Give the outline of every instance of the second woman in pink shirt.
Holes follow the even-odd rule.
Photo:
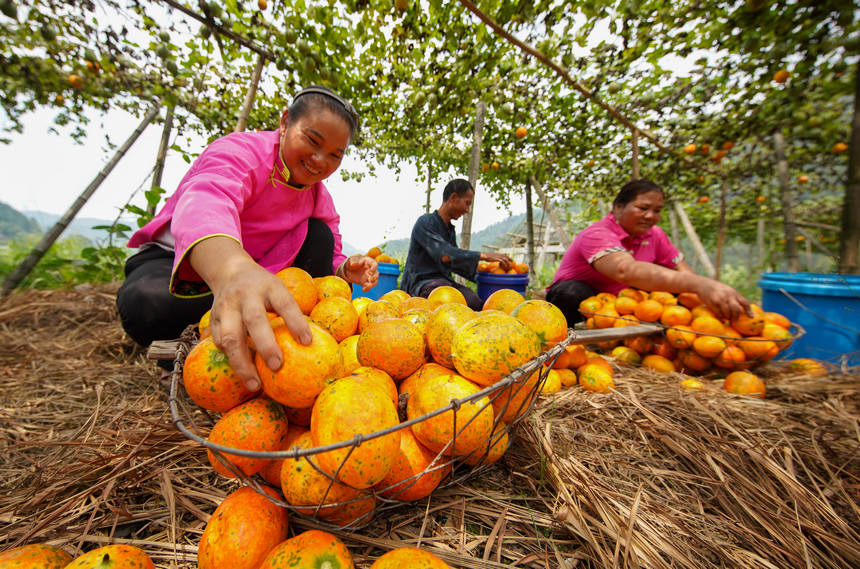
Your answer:
[[[691,267],[683,260],[683,256],[657,225],[664,205],[663,190],[656,184],[645,178],[629,182],[623,186],[614,200],[612,212],[579,233],[565,253],[551,285],[547,289],[546,299],[560,308],[570,324],[583,321],[578,305],[585,299],[600,292],[616,293],[627,286],[649,291],[694,292],[710,307],[728,319],[750,310],[749,301],[731,287],[716,280],[695,274]]]

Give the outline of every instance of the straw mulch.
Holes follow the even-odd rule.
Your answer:
[[[844,375],[825,380],[790,376],[772,364],[766,401],[731,397],[710,384],[703,393],[679,392],[676,379],[636,370],[617,372],[615,394],[590,395],[577,388],[542,399],[501,463],[438,491],[428,500],[384,511],[360,531],[334,531],[349,547],[359,568],[367,568],[384,550],[413,544],[435,552],[453,567],[855,567],[860,565],[858,510],[858,376]],[[157,367],[121,331],[113,304],[115,285],[62,291],[32,291],[15,294],[0,304],[0,550],[31,542],[57,543],[73,554],[107,543],[132,543],[145,549],[160,568],[196,568],[196,545],[210,513],[237,484],[214,474],[201,447],[174,429],[167,407],[167,388]],[[315,527],[314,521],[291,516],[292,533]]]
[[[523,454],[542,463],[542,479],[554,490],[556,519],[581,540],[588,555],[598,567],[860,567],[860,423],[859,395],[860,379],[856,375],[821,379],[792,375],[785,364],[773,363],[759,371],[769,387],[766,401],[727,394],[720,380],[711,380],[700,393],[679,389],[680,376],[622,367],[616,373],[616,393],[600,396],[573,389],[542,402],[524,432]]]

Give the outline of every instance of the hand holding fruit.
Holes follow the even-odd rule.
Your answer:
[[[515,264],[512,258],[504,254],[491,252],[480,252],[480,260],[484,261],[497,262],[499,263],[500,267],[506,271],[510,270]]]
[[[708,278],[705,284],[695,291],[706,305],[716,312],[721,317],[727,319],[732,319],[743,314],[752,315],[751,311],[750,302],[743,296],[730,286]]]
[[[213,292],[213,303],[210,316],[210,329],[214,343],[224,352],[238,376],[248,389],[255,391],[260,387],[260,381],[248,345],[248,335],[257,351],[271,369],[278,370],[283,362],[282,353],[276,341],[266,313],[272,311],[283,317],[287,327],[301,344],[308,345],[312,339],[309,326],[295,299],[280,279],[259,265],[231,238],[217,236],[204,239],[191,249],[191,263]]]
[[[343,276],[347,281],[361,286],[363,291],[367,292],[377,284],[379,276],[377,261],[372,257],[364,255],[353,255],[346,260],[342,266]]]

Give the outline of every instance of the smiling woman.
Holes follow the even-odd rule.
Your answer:
[[[584,300],[600,292],[615,294],[627,286],[649,291],[694,292],[720,315],[730,318],[750,310],[749,302],[732,288],[715,280],[695,274],[690,266],[683,261],[683,256],[658,225],[664,202],[663,190],[651,180],[641,179],[628,182],[623,186],[614,200],[612,213],[580,232],[566,252],[551,284],[547,289],[546,299],[560,308],[570,324],[583,321],[578,305]]]
[[[378,279],[376,260],[360,255],[348,258],[342,253],[339,218],[328,190],[322,182],[338,168],[358,126],[358,117],[350,104],[326,87],[311,86],[298,93],[281,118],[278,131],[233,133],[215,140],[202,152],[156,217],[132,236],[128,246],[142,249],[126,262],[126,279],[118,293],[117,304],[124,329],[137,342],[145,346],[155,340],[175,338],[211,308],[211,337],[228,357],[238,375],[252,391],[260,385],[245,339],[248,335],[270,368],[277,371],[283,361],[265,312],[278,312],[294,336],[305,345],[311,341],[310,329],[294,298],[275,273],[287,267],[299,267],[314,277],[335,274],[368,290]]]

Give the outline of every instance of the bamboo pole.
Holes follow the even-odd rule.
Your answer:
[[[774,146],[777,162],[777,175],[780,191],[785,241],[785,254],[789,272],[800,272],[800,264],[796,241],[796,229],[793,222],[792,199],[788,170],[788,162],[786,157],[784,137],[782,131],[778,130],[774,134]]]
[[[257,60],[241,111],[235,127],[234,132],[241,132],[245,130],[247,122],[254,100],[263,69],[267,60],[264,55],[259,54]]]
[[[682,250],[681,244],[680,233],[678,223],[678,217],[670,202],[668,209],[669,219],[670,223],[671,241],[684,255],[686,260],[687,254]],[[694,256],[690,256],[690,262],[692,267],[695,264],[693,260]]]
[[[252,51],[270,60],[275,61],[276,57],[273,52],[261,47],[252,41],[215,22],[213,19],[202,15],[192,10],[176,0],[160,0],[203,24],[208,26],[216,33],[229,38]]]
[[[696,254],[702,265],[708,277],[715,278],[716,273],[714,267],[709,258],[699,238],[682,205],[678,202],[674,202],[674,207]]]
[[[839,252],[839,273],[847,273],[860,274],[860,62],[857,63],[858,68],[855,72],[855,83],[854,106],[851,135],[848,157],[848,177],[844,194]]]
[[[538,267],[543,267],[545,260],[546,252],[549,246],[551,241],[552,231],[552,224],[548,224],[544,228],[542,241],[540,251],[536,263],[536,271]]]
[[[754,247],[756,246],[752,243],[748,243],[748,252],[745,259],[746,269],[746,280],[748,288],[752,288],[755,286],[756,282],[755,258]]]
[[[756,228],[757,261],[757,266],[759,271],[764,272],[765,270],[765,265],[767,261],[767,257],[765,247],[765,222],[764,217],[759,217],[757,221]]]
[[[717,245],[715,257],[715,267],[714,278],[719,280],[720,273],[722,262],[722,256],[727,225],[727,218],[726,214],[727,206],[727,183],[724,179],[721,184],[720,197],[719,230],[718,231]]]
[[[154,168],[151,186],[152,190],[161,189],[162,177],[171,133],[175,106],[170,104],[166,110],[164,125],[157,155],[156,163]],[[147,211],[151,216],[155,214],[157,204],[148,202]]]
[[[533,211],[531,193],[531,182],[527,180],[525,188],[526,208],[527,238],[527,245],[530,280],[533,280],[535,275],[535,258],[534,241],[533,218]]]
[[[477,180],[480,167],[482,137],[485,119],[485,113],[486,105],[484,101],[478,101],[476,108],[474,128],[473,129],[473,142],[471,150],[469,167],[468,172],[468,180],[471,186],[477,190]],[[471,228],[474,205],[474,200],[469,210],[464,217],[461,229],[461,248],[469,250],[471,241]]]
[[[637,128],[633,128],[631,131],[632,153],[632,179],[637,181],[640,177],[639,148],[639,142],[638,140],[639,132]]]
[[[429,213],[431,207],[432,177],[432,162],[428,161],[427,170],[427,179],[426,200],[424,208],[425,213]]]
[[[629,118],[623,114],[615,107],[597,97],[593,91],[580,82],[572,78],[566,69],[553,61],[546,55],[508,32],[484,12],[471,0],[459,0],[461,4],[483,22],[498,35],[525,53],[539,61],[547,67],[551,69],[576,91],[605,111],[623,125],[632,130],[636,130],[644,137],[656,146],[660,151],[665,153],[675,160],[679,160],[688,165],[713,174],[713,170],[706,166],[695,162],[692,157],[685,155],[681,156],[663,143],[652,133],[648,130],[638,126]]]
[[[807,254],[811,255],[811,248],[813,247],[819,250],[820,253],[828,257],[833,257],[831,251],[819,240],[810,232],[808,232],[798,227],[797,229],[800,234],[803,235],[807,244]],[[809,260],[811,265],[811,256]]]
[[[668,210],[669,214],[671,237],[673,244],[680,248],[680,237],[678,223],[678,218],[676,212],[671,208]]]
[[[23,261],[6,278],[0,291],[0,296],[5,297],[19,285],[41,259],[56,240],[120,160],[127,152],[145,129],[152,121],[159,111],[159,106],[157,102],[149,109],[141,122],[114,155],[82,193],[78,197],[66,212],[44,236]]]
[[[530,181],[537,193],[541,201],[543,209],[548,213],[549,220],[557,234],[561,236],[565,240],[564,245],[568,246],[572,240],[565,226],[561,222],[556,214],[555,209],[550,202],[541,185],[534,175],[530,176]]]

